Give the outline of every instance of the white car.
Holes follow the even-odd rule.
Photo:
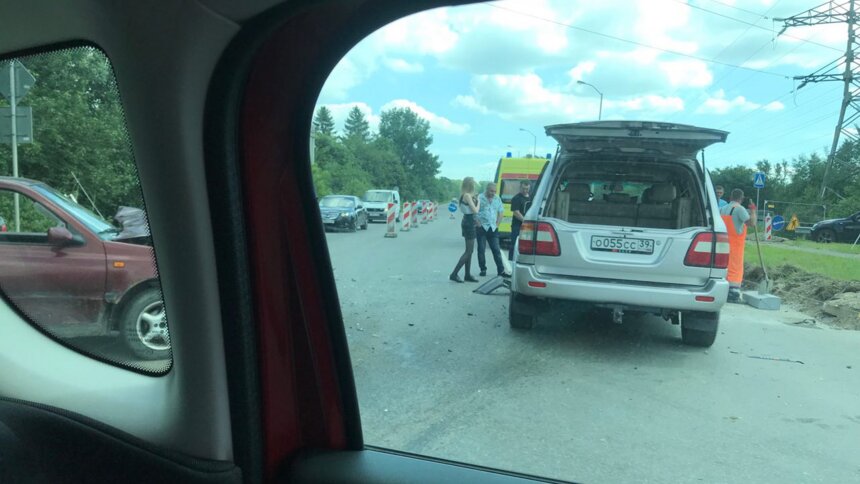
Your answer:
[[[708,173],[696,158],[698,152],[713,143],[726,141],[727,132],[670,123],[620,121],[601,121],[548,126],[545,132],[559,142],[559,152],[542,175],[521,229],[513,271],[510,310],[510,326],[521,329],[532,328],[537,312],[553,300],[567,300],[583,307],[610,308],[615,322],[621,323],[625,309],[656,314],[681,326],[683,343],[709,347],[715,339],[721,306],[726,302],[729,286],[726,279],[729,251],[728,239]]]
[[[396,220],[400,221],[400,196],[398,190],[387,190],[375,189],[366,191],[362,198],[368,217],[368,221],[374,221],[387,222],[387,216],[388,204],[393,202],[394,206]]]

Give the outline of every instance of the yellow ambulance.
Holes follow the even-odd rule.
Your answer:
[[[512,157],[510,152],[505,157],[500,159],[496,170],[495,181],[497,185],[497,191],[501,198],[504,208],[504,214],[502,222],[499,227],[499,236],[502,243],[508,242],[510,238],[512,217],[511,200],[520,190],[520,183],[527,180],[531,182],[531,194],[537,188],[536,183],[551,155],[547,154],[546,158],[531,157],[517,158]]]

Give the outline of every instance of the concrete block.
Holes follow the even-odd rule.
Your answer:
[[[778,296],[768,294],[761,294],[756,291],[747,291],[743,293],[743,300],[749,305],[758,309],[767,310],[780,310],[781,300]]]

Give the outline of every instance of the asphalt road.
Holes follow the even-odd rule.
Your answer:
[[[860,332],[833,330],[805,322],[807,316],[786,308],[774,313],[731,304],[723,310],[720,333],[714,346],[707,350],[682,346],[679,328],[655,317],[626,318],[621,326],[602,316],[580,321],[561,310],[549,311],[530,332],[513,331],[507,326],[507,294],[484,296],[471,293],[476,284],[455,284],[446,279],[463,247],[458,222],[441,213],[440,219],[392,239],[384,239],[385,226],[377,224],[356,233],[330,233],[327,237],[349,340],[366,444],[481,465],[582,482],[860,482]]]

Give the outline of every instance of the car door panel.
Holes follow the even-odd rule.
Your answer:
[[[81,415],[48,406],[23,401],[0,398],[0,482],[22,484],[54,484],[95,482],[149,483],[230,484],[242,482],[242,471],[231,462],[201,459],[165,450]]]

